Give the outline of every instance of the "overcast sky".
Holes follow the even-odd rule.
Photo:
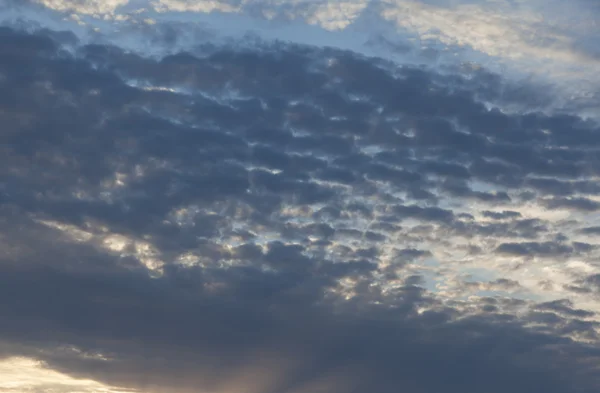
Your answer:
[[[0,393],[597,393],[600,388],[600,5],[597,0],[423,0],[357,1],[296,0],[6,0],[0,6]]]

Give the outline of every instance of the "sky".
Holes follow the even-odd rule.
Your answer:
[[[600,391],[600,19],[600,4],[595,0],[223,0],[4,0],[0,10],[0,393],[69,393],[594,393]]]

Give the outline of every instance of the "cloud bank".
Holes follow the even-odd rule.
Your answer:
[[[593,96],[564,97],[571,80],[581,81],[597,66],[592,47],[575,45],[575,30],[563,31],[559,17],[553,23],[534,17],[535,3],[508,18],[509,4],[447,2],[341,3],[162,2],[39,1],[4,5],[0,32],[0,288],[0,381],[0,391],[115,392],[382,392],[596,392],[600,386],[598,323],[600,285],[598,260],[600,126],[589,113],[595,102]],[[555,73],[577,64],[578,71],[549,82],[543,72],[524,81],[520,76],[529,65],[543,63]],[[235,34],[218,29],[226,21],[241,21]],[[573,16],[594,11],[593,4],[581,2]],[[376,16],[386,21],[371,32],[363,30]],[[361,33],[371,38],[358,46],[346,39]],[[324,37],[337,45],[315,44],[316,37]],[[247,26],[264,26],[247,35]],[[288,38],[273,39],[279,30]]]

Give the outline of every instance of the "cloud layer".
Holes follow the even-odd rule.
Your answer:
[[[563,99],[564,85],[542,83],[542,78],[518,79],[520,58],[580,65],[587,73],[596,66],[591,47],[574,50],[567,32],[522,13],[513,18],[501,17],[502,6],[404,2],[389,4],[269,4],[163,1],[137,15],[129,2],[43,1],[5,6],[0,31],[0,282],[0,372],[3,391],[209,392],[416,392],[597,392],[600,385],[598,341],[600,274],[598,263],[600,125],[586,112],[595,99]],[[376,31],[368,46],[406,48],[407,57],[374,57],[348,47],[313,45],[302,40],[272,40],[272,30],[233,37],[197,23],[191,31],[187,19],[215,9],[223,13],[203,15],[216,21],[232,12],[278,21],[264,9],[301,16],[306,29],[330,38],[356,28],[375,6],[387,20],[437,44],[428,51],[406,37],[393,43]],[[416,61],[459,44],[465,61]],[[504,74],[471,59],[514,60]],[[552,32],[556,41],[543,42]]]

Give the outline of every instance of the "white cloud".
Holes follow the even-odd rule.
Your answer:
[[[398,0],[385,5],[382,15],[385,19],[393,21],[400,27],[416,32],[422,40],[436,40],[448,45],[467,46],[487,55],[513,60],[536,61],[544,61],[548,60],[573,63],[587,61],[585,57],[573,50],[573,39],[563,27],[545,20],[540,13],[515,7],[501,6],[490,7],[485,2],[474,4],[460,4],[452,8],[438,7],[411,0]]]
[[[109,232],[107,228],[93,225],[89,222],[87,230],[82,229],[76,226],[55,221],[47,220],[35,220],[41,224],[59,231],[69,240],[75,242],[82,242],[97,245],[102,250],[122,256],[133,256],[139,260],[142,264],[155,274],[160,274],[162,268],[164,263],[160,258],[160,254],[156,248],[150,242],[140,239],[136,239],[114,233]]]
[[[360,13],[364,10],[367,5],[367,2],[331,2],[319,5],[313,14],[307,17],[307,23],[318,25],[327,30],[343,30],[353,23]]]
[[[71,12],[80,14],[101,16],[106,15],[113,15],[119,7],[121,7],[129,3],[129,0],[34,0],[38,3],[55,10],[63,12]]]
[[[158,0],[151,3],[154,9],[159,12],[195,12],[208,13],[216,11],[225,12],[239,12],[242,8],[230,4],[224,1],[207,0],[201,1],[177,0]]]
[[[4,393],[40,392],[71,393],[121,393],[132,392],[132,390],[128,390],[111,387],[89,379],[77,379],[72,377],[47,368],[41,362],[28,358],[13,357],[0,360],[0,391]]]

